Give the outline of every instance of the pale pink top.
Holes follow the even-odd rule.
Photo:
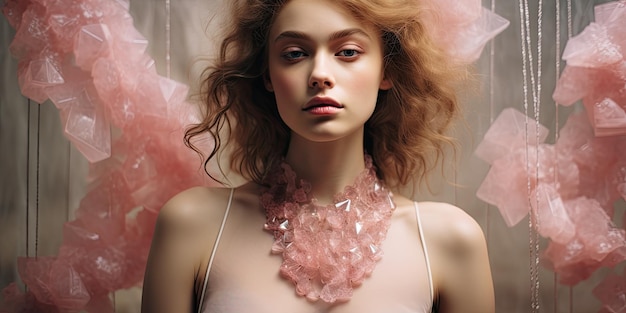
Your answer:
[[[274,237],[262,228],[266,219],[260,211],[258,215],[239,209],[231,209],[234,190],[231,191],[229,200],[207,269],[197,311],[203,313],[238,313],[242,312],[273,313],[430,313],[433,305],[433,292],[432,277],[417,204],[414,211],[395,211],[387,237],[383,245],[384,257],[377,265],[371,276],[365,279],[362,285],[355,288],[353,298],[345,303],[330,305],[321,301],[311,302],[302,297],[296,295],[294,285],[279,275],[279,270],[282,260],[282,256],[269,254]]]

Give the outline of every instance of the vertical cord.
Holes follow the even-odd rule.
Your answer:
[[[537,82],[536,89],[536,96],[534,104],[535,133],[536,137],[535,141],[538,146],[540,137],[539,131],[541,126],[540,123],[540,117],[542,82],[542,65],[543,57],[542,52],[543,40],[542,36],[543,32],[542,24],[543,18],[543,0],[538,0],[537,17],[537,67],[536,78]],[[540,240],[538,230],[540,226],[540,217],[536,209],[533,215],[535,224],[531,232],[531,236],[534,236],[534,261],[533,259],[535,270],[535,279],[534,297],[536,305],[536,311],[539,312],[539,290],[540,286],[539,277],[539,242]],[[535,151],[535,188],[538,186],[539,182],[540,160],[539,155],[539,146]],[[535,208],[539,208],[539,199],[536,195],[535,200]]]
[[[568,40],[573,37],[573,32],[572,13],[572,4],[571,0],[567,0],[567,28]],[[569,286],[569,313],[573,313],[573,286]]]
[[[519,4],[520,16],[520,29],[522,53],[523,97],[524,112],[526,117],[525,121],[526,143],[526,167],[527,173],[529,168],[528,159],[528,84],[527,61],[527,46],[525,41],[527,29],[525,25],[526,8],[524,4],[524,0],[520,0]],[[532,244],[533,238],[531,234],[532,232],[532,215],[529,219],[529,248],[530,265],[529,272],[530,276],[531,298],[531,312],[538,312],[535,310],[534,287],[534,268],[532,262],[533,253]],[[527,191],[530,195],[530,178],[527,176]]]
[[[522,0],[524,7],[524,24],[525,28],[523,41],[524,39],[525,41],[527,53],[526,56],[528,61],[527,63],[530,73],[531,90],[533,99],[533,103],[537,102],[539,97],[537,93],[538,91],[537,82],[534,75],[535,69],[533,64],[534,60],[532,50],[532,40],[530,36],[530,11],[528,5],[528,0]],[[528,104],[527,102],[525,107],[527,110]],[[538,64],[540,64],[540,60],[538,58]],[[526,86],[526,90],[528,89]],[[539,41],[538,44],[539,47]]]
[[[572,13],[572,4],[571,0],[567,0],[567,23],[568,39],[572,37],[573,36],[573,32]]]
[[[166,46],[166,52],[165,56],[166,60],[166,72],[167,78],[171,78],[171,5],[170,0],[165,0],[166,20],[165,26]]]
[[[30,128],[31,120],[30,122],[31,108],[31,100],[27,97],[27,146],[26,153],[27,157],[26,168],[26,218],[25,222],[26,230],[26,257],[30,257],[30,249],[29,245],[30,235],[30,218],[29,214],[30,208]]]
[[[561,11],[560,0],[555,0],[556,5],[555,10],[556,11],[555,16],[556,23],[555,24],[556,49],[555,58],[555,87],[560,77],[561,42],[560,44],[561,37],[560,18]],[[555,270],[553,273],[553,289],[554,313],[559,312],[558,279],[558,275]],[[558,146],[555,144],[558,142],[560,129],[559,122],[559,104],[555,102],[554,104],[555,110],[555,135],[554,140],[555,154],[558,155]],[[555,168],[554,187],[558,186],[559,176],[559,159],[558,156],[555,160]]]
[[[535,75],[534,61],[532,47],[530,20],[530,12],[527,0],[520,0],[519,4],[522,48],[523,68],[522,70],[523,74],[524,107],[526,118],[525,123],[526,137],[526,165],[527,173],[530,173],[529,143],[528,102],[528,81],[530,77],[536,135],[538,138],[541,82],[542,34],[542,9],[543,1],[539,0],[537,15],[537,69]],[[529,223],[529,255],[530,261],[531,307],[532,312],[539,312],[539,290],[540,286],[539,279],[539,237],[537,231],[539,221],[538,216],[534,210],[530,210]],[[535,153],[535,177],[534,182],[536,187],[538,180],[539,163],[538,152],[536,148]],[[528,206],[531,207],[531,197],[532,183],[530,175],[527,175]]]
[[[531,73],[531,80],[533,96],[533,110],[535,122],[535,142],[539,144],[539,131],[540,125],[539,112],[541,100],[542,55],[542,27],[543,13],[542,15],[543,0],[539,0],[537,4],[537,59],[536,74],[533,70],[533,62],[532,47],[530,35],[529,18],[528,0],[525,0],[526,18],[526,38],[529,54],[528,54]],[[532,301],[531,306],[535,312],[539,312],[539,237],[538,230],[540,221],[537,210],[530,210],[529,227],[530,225],[529,236],[530,234],[529,246],[531,253],[531,272],[533,276],[531,279],[532,287],[531,285]],[[534,183],[535,188],[538,184],[539,176],[539,148],[534,149],[535,155],[534,174],[535,172]],[[535,208],[538,208],[538,197],[535,197]],[[529,192],[529,200],[532,199]]]
[[[30,217],[29,213],[30,209],[30,131],[31,121],[30,117],[31,113],[31,102],[30,98],[27,98],[27,141],[26,156],[27,154],[26,163],[26,216],[25,220],[26,232],[25,244],[26,248],[26,257],[29,258],[30,256],[30,249],[29,245],[30,235]],[[28,292],[28,285],[25,285],[25,291]]]
[[[35,228],[35,256],[37,259],[38,255],[39,233],[39,211],[40,205],[39,207],[40,191],[40,152],[41,118],[41,104],[37,104],[37,137],[36,174],[36,205]]]
[[[573,313],[573,288],[571,285],[569,288],[569,312],[572,313]]]
[[[67,156],[68,154],[66,167],[67,169],[67,178],[68,186],[66,194],[66,221],[70,221],[70,212],[71,212],[70,208],[71,190],[70,190],[72,185],[71,182],[71,167],[72,161],[71,163],[72,154],[71,145],[69,141],[67,143]]]
[[[494,41],[493,38],[490,42],[489,65],[489,109],[490,107],[489,116],[489,125],[493,124],[494,120],[494,100],[495,96],[494,87],[495,80],[494,79],[494,71],[495,49]],[[491,209],[491,205],[487,203],[486,212],[486,229],[485,229],[487,240],[487,248],[489,251],[490,245],[490,235]],[[495,13],[496,4],[496,0],[491,0],[491,7],[490,9],[492,13]]]
[[[555,85],[557,84],[560,77],[560,71],[561,49],[561,45],[560,41],[561,37],[560,18],[560,0],[555,1],[556,5],[555,11],[556,9],[555,20],[556,18],[555,29],[556,44],[555,51],[556,49],[555,58]],[[556,143],[559,137],[559,104],[555,102],[555,136],[554,143]],[[558,157],[556,161],[557,170],[555,172],[555,183],[559,182],[558,181]]]
[[[520,30],[521,42],[522,62],[523,88],[523,104],[526,118],[525,122],[526,134],[528,134],[528,120],[527,116],[528,108],[528,88],[527,57],[526,44],[524,40],[526,36],[525,17],[525,7],[523,1],[525,0],[519,0],[518,4],[520,13]],[[533,278],[534,276],[532,263],[531,262],[530,271],[531,295],[531,303],[532,311],[535,312],[534,307],[534,294],[533,290],[534,286]],[[532,220],[533,219],[529,218],[529,234],[532,230]],[[526,143],[526,160],[528,160],[528,143]],[[528,179],[527,184],[528,193],[530,193],[530,182]],[[532,257],[532,249],[530,249],[530,257]],[[528,141],[528,136],[526,136],[526,141]],[[532,241],[532,235],[529,240]],[[527,164],[526,162],[528,172],[528,161]]]
[[[490,54],[489,71],[490,83],[489,81],[490,89],[489,99],[490,107],[490,124],[494,123],[494,109],[495,111],[494,104],[494,70],[495,48],[494,41],[493,38],[490,42]],[[491,7],[490,9],[492,13],[495,13],[496,5],[496,0],[491,0]]]

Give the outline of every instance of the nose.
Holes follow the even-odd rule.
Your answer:
[[[333,88],[335,84],[335,80],[332,74],[329,62],[331,61],[328,57],[320,53],[321,54],[316,55],[313,62],[313,68],[310,75],[309,82],[309,87],[314,88]]]

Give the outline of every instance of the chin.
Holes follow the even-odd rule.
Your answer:
[[[336,129],[323,129],[311,130],[304,132],[293,132],[299,137],[307,141],[318,143],[327,143],[346,140],[363,140],[363,132],[361,129],[353,130],[341,130],[334,128]]]

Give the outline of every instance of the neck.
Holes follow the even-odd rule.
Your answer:
[[[344,190],[345,186],[353,184],[356,177],[364,170],[363,131],[359,131],[352,136],[335,141],[329,142],[312,142],[293,134],[286,157],[287,162],[297,174],[299,178],[303,179],[311,183],[312,188],[311,193],[320,203],[331,203],[334,195]]]

